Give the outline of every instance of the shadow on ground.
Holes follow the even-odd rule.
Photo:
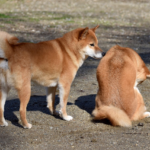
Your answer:
[[[95,99],[96,95],[85,95],[87,96],[82,96],[78,98],[75,102],[75,105],[79,107],[81,109],[86,111],[91,115],[91,119],[92,119],[92,111],[94,110],[95,106]],[[110,125],[110,121],[106,119],[101,120],[90,120],[94,123],[103,123],[109,125]]]
[[[139,54],[146,64],[150,64],[150,52],[146,53],[139,53]]]
[[[5,119],[11,121],[12,124],[19,127],[23,127],[18,123],[19,121],[18,117],[14,114],[14,111],[19,111],[20,106],[20,102],[19,99],[14,99],[6,101],[5,108],[5,114],[4,112]],[[27,111],[39,111],[49,115],[51,115],[49,109],[47,107],[46,96],[31,96],[30,100],[27,107]],[[57,95],[55,98],[55,105],[56,107],[59,103],[59,98]],[[58,118],[60,117],[56,116],[54,117]],[[70,103],[66,104],[69,105],[70,105]]]
[[[8,120],[14,125],[22,128],[23,127],[19,124],[19,120],[18,117],[13,113],[16,111],[20,112],[19,111],[20,103],[19,99],[12,99],[14,100],[10,100],[6,101],[5,108],[5,119]],[[47,107],[46,96],[31,96],[30,100],[27,107],[27,111],[39,111],[46,114],[51,115],[49,109]],[[95,96],[97,95],[85,95],[87,96],[82,96],[78,98],[75,102],[75,105],[79,107],[80,109],[84,110],[90,114],[91,114],[95,107]],[[108,120],[105,120],[97,121],[91,120],[95,123],[101,123],[110,124]],[[57,95],[55,98],[55,108],[59,103],[59,98]],[[71,105],[74,103],[68,102],[67,105]],[[56,118],[61,119],[60,117],[56,116],[55,116]]]
[[[75,106],[76,105],[81,109],[86,111],[90,114],[91,114],[95,107],[95,96],[97,95],[85,95],[87,96],[82,96],[78,98],[75,102]]]

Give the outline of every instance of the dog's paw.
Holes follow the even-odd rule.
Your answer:
[[[26,129],[30,129],[32,126],[32,124],[28,123],[29,124],[22,126]]]
[[[146,112],[144,113],[145,117],[150,117],[150,112]]]
[[[61,110],[57,111],[56,111],[60,117],[64,120],[69,121],[73,120],[73,117],[68,115],[63,116],[65,115],[63,115]]]
[[[65,119],[63,120],[69,121],[73,120],[73,117],[71,116],[66,116],[62,118]]]
[[[2,124],[0,124],[0,126],[8,126],[8,123],[4,120]]]

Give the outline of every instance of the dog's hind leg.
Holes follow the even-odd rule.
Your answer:
[[[7,96],[7,90],[3,89],[0,89],[1,90],[0,93],[0,126],[8,126],[8,124],[5,120],[4,115],[4,108]]]
[[[7,96],[8,93],[10,88],[7,86],[7,83],[4,75],[1,71],[0,82],[0,126],[8,126],[8,124],[5,120],[4,115],[4,108]]]
[[[55,103],[55,95],[57,86],[55,87],[48,87],[47,90],[47,106],[49,109],[51,113],[51,114],[56,115],[58,115],[56,111],[55,110],[55,105],[54,107]]]
[[[20,117],[24,128],[26,128],[30,129],[32,126],[32,124],[28,123],[26,117],[26,108],[30,98],[31,90],[30,83],[29,83],[25,85],[19,90],[18,89],[18,93],[20,100]]]
[[[28,75],[28,70],[23,69],[25,70],[18,76],[17,77],[15,80],[15,85],[18,92],[18,94],[20,101],[20,116],[22,123],[23,127],[26,128],[30,129],[32,126],[32,124],[28,123],[28,122],[26,118],[26,108],[28,103],[30,99],[31,91],[31,81],[30,81],[31,79],[29,73]]]
[[[145,104],[144,103],[143,98],[138,89],[135,89],[135,95],[137,106],[136,105],[136,110],[132,117],[131,116],[131,120],[135,120],[134,121],[142,119],[146,117],[150,117],[150,112],[145,112],[146,110]]]

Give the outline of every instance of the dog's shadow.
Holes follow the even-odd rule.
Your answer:
[[[19,127],[23,127],[19,124],[19,120],[18,118],[14,113],[14,111],[19,111],[20,106],[20,102],[19,99],[11,99],[13,100],[8,100],[6,101],[4,115],[6,120],[8,120],[14,125]],[[49,109],[47,107],[46,96],[39,96],[33,95],[35,96],[31,96],[30,100],[27,107],[27,111],[40,111],[46,114],[51,115]],[[59,98],[57,95],[55,98],[55,108],[59,103]],[[59,116],[55,116],[55,117],[60,119],[60,117]],[[71,105],[71,103],[67,103],[67,105]]]
[[[91,121],[94,123],[103,123],[109,125],[110,125],[110,121],[106,119],[100,120],[93,120],[93,118],[92,113],[95,108],[95,99],[96,95],[85,95],[87,96],[82,96],[78,98],[75,102],[75,105],[79,107],[80,109],[84,110],[91,115]]]
[[[14,125],[22,128],[22,126],[20,125],[18,117],[14,114],[14,111],[19,111],[20,106],[20,102],[19,99],[14,99],[6,101],[4,115],[6,120],[8,120]],[[41,111],[41,112],[46,114],[51,115],[49,109],[47,107],[46,96],[39,96],[33,95],[35,96],[31,96],[30,100],[27,107],[27,111]],[[85,95],[87,96],[82,96],[75,100],[75,105],[79,107],[81,109],[86,111],[90,114],[91,114],[95,107],[95,96],[97,95]],[[109,124],[111,123],[107,120],[94,121],[92,118],[91,121],[95,123],[100,123]],[[59,97],[57,96],[55,96],[55,108],[59,103]],[[68,102],[67,105],[72,105],[73,103]],[[55,118],[60,119],[62,119],[58,116],[55,116]]]
[[[75,105],[76,105],[81,109],[86,111],[90,114],[91,114],[95,107],[95,96],[97,95],[85,95],[87,96],[83,96],[79,97],[76,101],[75,99]]]

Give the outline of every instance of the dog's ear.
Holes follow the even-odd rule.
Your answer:
[[[94,33],[99,26],[98,24],[96,27],[90,29],[93,30]]]
[[[147,68],[145,64],[144,68],[146,77],[149,79],[150,79],[150,72],[148,68]]]
[[[79,40],[83,40],[86,39],[87,34],[88,36],[89,28],[87,27],[83,29],[82,30],[79,34]]]

